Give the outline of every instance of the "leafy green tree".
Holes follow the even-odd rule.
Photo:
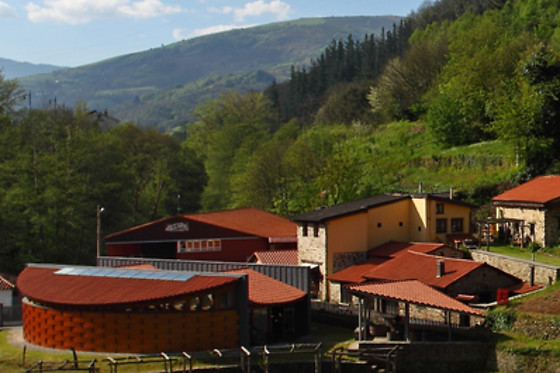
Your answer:
[[[275,212],[281,215],[287,215],[287,206],[276,202],[283,201],[282,196],[286,193],[287,183],[287,171],[283,162],[288,149],[297,137],[300,130],[299,125],[294,119],[279,128],[272,138],[258,146],[248,160],[244,168],[232,176],[232,207],[251,206],[262,209]]]
[[[17,104],[23,99],[24,90],[19,84],[17,80],[6,80],[0,69],[0,115],[6,114],[8,112]]]
[[[198,121],[189,128],[187,144],[204,163],[205,170],[208,177],[208,182],[202,196],[202,209],[207,210],[225,209],[237,205],[232,196],[232,179],[235,175],[243,173],[246,165],[255,149],[270,138],[272,129],[276,124],[276,118],[273,114],[270,101],[261,93],[252,92],[245,94],[234,92],[227,92],[215,100],[211,100],[197,108],[196,113]]]
[[[367,99],[368,89],[367,84],[349,83],[333,87],[332,92],[325,103],[318,111],[314,119],[315,123],[330,124],[339,123],[349,125],[355,122],[370,122],[371,118],[369,103]]]
[[[424,36],[415,35],[415,40],[403,56],[390,60],[385,66],[382,74],[371,88],[368,98],[372,110],[378,121],[383,122],[406,119],[412,120],[417,119],[419,114],[422,114],[422,97],[432,86],[441,72],[446,61],[447,47],[447,40],[444,34],[445,26],[440,30],[435,27],[426,31]]]

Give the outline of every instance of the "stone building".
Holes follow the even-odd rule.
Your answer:
[[[466,235],[470,232],[471,220],[470,216],[472,205],[457,200],[450,194],[384,194],[316,210],[291,218],[298,225],[297,230],[298,259],[300,264],[315,265],[319,270],[319,285],[318,298],[325,300],[329,299],[328,286],[325,277],[352,265],[365,262],[369,250],[390,241],[409,241],[446,243],[452,241],[451,237],[460,234]]]
[[[505,234],[512,239],[512,243],[523,245],[533,241],[544,247],[556,245],[560,236],[560,176],[554,175],[536,177],[493,198],[492,202],[495,208],[497,222],[503,222],[498,229],[499,234]]]

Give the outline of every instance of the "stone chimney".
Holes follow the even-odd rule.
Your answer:
[[[443,259],[439,259],[438,261],[437,259],[437,270],[436,277],[439,278],[443,276],[445,274],[444,261]]]

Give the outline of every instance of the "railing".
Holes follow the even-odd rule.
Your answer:
[[[178,360],[175,358],[171,358],[163,352],[157,355],[136,355],[127,357],[117,358],[108,357],[107,360],[110,372],[118,373],[118,367],[128,365],[134,365],[138,366],[146,364],[156,364],[161,363],[163,366],[163,372],[173,373],[173,363]]]
[[[335,348],[334,350],[328,353],[332,356],[332,360],[333,372],[338,373],[342,371],[342,360],[346,358],[355,362],[356,359],[370,363],[380,363],[384,365],[383,371],[388,372],[396,372],[396,363],[397,353],[401,348],[401,346],[385,346],[381,345],[379,346],[373,346],[355,351],[351,351],[347,350],[342,347]]]
[[[253,364],[258,365],[265,372],[269,372],[270,367],[275,364],[298,363],[293,357],[309,356],[313,354],[314,373],[321,373],[322,344],[295,344],[255,347],[251,350],[245,347],[241,347],[237,349],[226,349],[222,350],[216,349],[210,351],[191,353],[183,352],[179,354],[168,354],[163,352],[158,354],[134,355],[123,357],[108,357],[104,359],[107,363],[111,373],[118,373],[120,368],[127,366],[135,366],[137,371],[142,367],[153,370],[154,366],[160,365],[163,370],[157,370],[167,373],[179,372],[192,373],[195,362],[203,365],[239,368],[242,373],[251,373]],[[78,360],[76,353],[73,349],[73,360],[65,360],[61,362],[52,362],[39,361],[34,363],[28,368],[24,368],[26,373],[61,371],[86,371],[92,373],[96,373],[100,370],[95,359],[90,361],[82,361]],[[26,346],[24,346],[23,357],[23,368],[26,364],[25,360]],[[287,360],[286,356],[293,356]]]

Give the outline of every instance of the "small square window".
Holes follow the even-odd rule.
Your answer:
[[[452,219],[451,220],[451,232],[455,233],[459,233],[463,232],[463,218],[454,218]]]
[[[381,228],[382,224],[381,222],[378,222],[377,225],[378,228]]]
[[[436,206],[436,214],[444,214],[444,204],[442,203],[437,203]]]
[[[436,219],[436,233],[446,233],[447,231],[447,219]]]
[[[401,220],[399,223],[399,227],[402,227],[403,226],[403,222]]]
[[[319,224],[314,224],[313,227],[313,233],[314,237],[318,237],[319,235]]]

